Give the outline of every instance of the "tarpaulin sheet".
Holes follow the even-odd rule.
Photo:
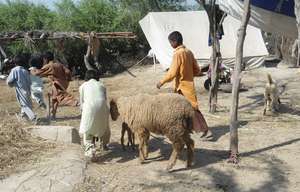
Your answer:
[[[294,10],[293,12],[294,6],[293,1],[289,0],[251,0],[251,17],[249,21],[249,24],[259,28],[264,31],[292,38],[297,38],[297,33],[298,35],[296,24],[296,19],[294,16]],[[232,16],[240,20],[241,20],[242,16],[244,12],[244,5],[243,1],[237,0],[228,0],[224,1],[219,1],[219,5],[222,10]]]

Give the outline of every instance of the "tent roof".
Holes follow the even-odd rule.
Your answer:
[[[208,18],[205,11],[189,11],[187,12],[151,12],[147,15],[139,22],[146,37],[157,58],[164,68],[168,68],[171,63],[173,52],[167,38],[169,33],[176,30],[182,32],[184,43],[194,54],[196,59],[209,59],[211,55],[211,47],[208,46],[209,24]],[[221,41],[221,52],[223,58],[231,58],[235,57],[236,44],[237,40],[237,31],[240,25],[240,21],[237,20],[230,16],[227,16],[224,21],[223,25],[225,34]],[[244,49],[244,56],[246,57],[267,55],[268,53],[263,40],[260,29],[248,25]]]
[[[287,0],[283,1],[275,0],[272,1],[268,0],[251,0],[251,16],[249,22],[249,24],[259,28],[264,31],[292,38],[297,38],[298,36],[296,18],[292,16],[294,16],[294,0]],[[244,5],[242,1],[238,0],[227,0],[225,1],[220,1],[219,3],[220,7],[223,11],[236,18],[241,19],[244,12]]]

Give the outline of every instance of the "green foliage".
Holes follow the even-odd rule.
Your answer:
[[[75,4],[73,0],[58,0],[53,11],[43,5],[31,3],[35,1],[19,0],[6,0],[6,3],[0,3],[0,32],[13,31],[43,30],[62,31],[80,31],[87,32],[91,31],[102,32],[127,31],[131,31],[137,34],[138,38],[135,40],[107,40],[102,41],[105,48],[112,52],[130,52],[134,54],[142,48],[148,47],[147,42],[138,23],[140,19],[144,17],[148,12],[155,11],[169,11],[184,10],[183,4],[184,0],[78,0]],[[68,40],[65,44],[66,51],[63,53],[69,62],[77,62],[79,65],[83,63],[82,57],[85,52],[86,46],[84,43],[77,40]],[[10,46],[5,46],[5,50],[10,54],[15,54],[22,51],[38,52],[47,49],[55,49],[55,43],[49,43],[41,42],[29,47],[24,46],[24,42],[15,42],[8,45]]]
[[[24,31],[36,29],[51,29],[53,21],[54,14],[43,5],[35,5],[27,1],[17,0],[19,1],[8,1],[5,3],[0,4],[0,31]]]

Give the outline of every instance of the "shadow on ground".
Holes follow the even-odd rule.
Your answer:
[[[196,163],[191,170],[194,174],[189,171],[184,171],[187,169],[177,169],[170,173],[166,173],[165,171],[159,171],[158,175],[156,180],[146,181],[140,184],[144,190],[150,191],[158,188],[162,191],[203,191],[208,192],[215,191],[236,192],[245,191],[243,188],[235,178],[236,172],[235,174],[236,169],[233,167],[231,171],[222,171],[213,167],[207,167],[207,165],[213,164],[226,159],[228,156],[228,151],[216,150],[195,149],[195,161]],[[255,159],[259,164],[263,165],[263,169],[261,166],[255,167],[248,165],[244,167],[245,171],[262,171],[268,175],[263,183],[258,186],[256,185],[246,191],[254,192],[279,192],[287,190],[288,182],[286,170],[288,169],[283,161],[273,156],[274,155],[264,154],[263,152],[295,143],[300,141],[300,138],[295,139],[263,148],[247,152],[241,154],[241,157],[250,157]],[[204,173],[210,178],[211,184],[203,183],[200,175]],[[164,179],[158,179],[163,177],[167,177],[169,182],[164,182]],[[199,177],[196,172],[199,172]],[[228,166],[232,166],[229,163]]]
[[[280,114],[284,114],[295,115],[300,116],[300,109],[296,109],[291,106],[287,104],[281,104],[280,107],[279,112]]]
[[[259,94],[255,95],[246,97],[253,100],[253,101],[249,103],[239,106],[239,109],[244,109],[246,108],[248,110],[253,110],[264,105],[264,95],[262,94]]]
[[[221,125],[217,126],[213,126],[209,128],[213,134],[213,137],[207,141],[215,142],[217,141],[223,136],[230,132],[229,125]],[[248,124],[248,121],[240,121],[239,124],[240,127],[238,128],[241,128]]]

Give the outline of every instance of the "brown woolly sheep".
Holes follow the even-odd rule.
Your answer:
[[[167,136],[172,143],[173,150],[166,170],[172,169],[176,162],[176,159],[186,144],[187,148],[187,167],[191,167],[194,154],[194,142],[189,135],[192,133],[193,125],[194,110],[189,102],[182,96],[178,94],[170,93],[172,94],[165,94],[153,95],[141,94],[130,97],[122,97],[117,100],[118,101],[110,100],[110,111],[112,119],[116,121],[119,115],[122,119],[134,133],[136,133],[139,139],[139,156],[141,163],[148,157],[148,142],[151,132],[158,134]]]

